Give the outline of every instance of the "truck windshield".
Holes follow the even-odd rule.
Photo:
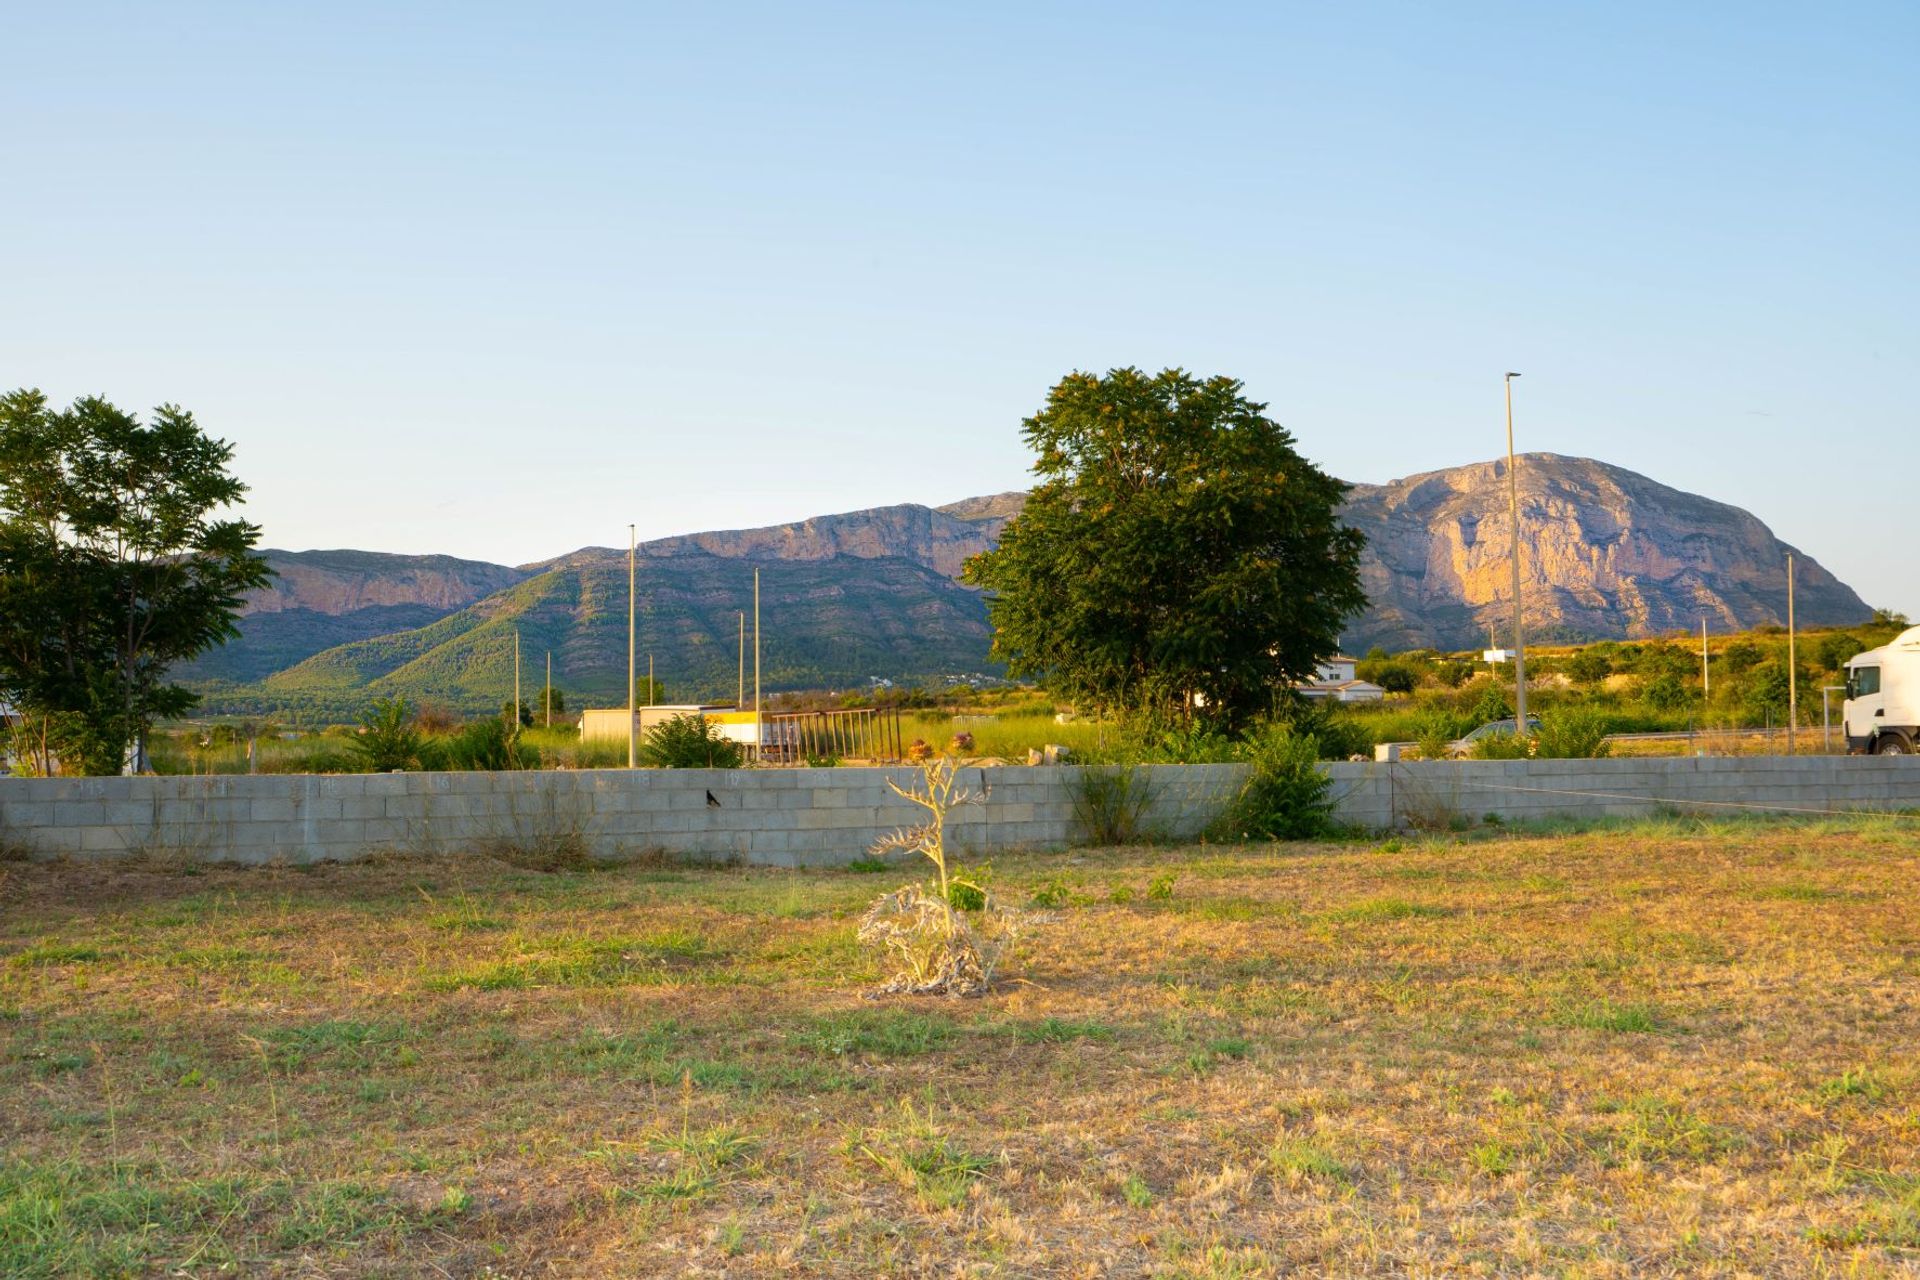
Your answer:
[[[1854,668],[1850,671],[1846,691],[1846,698],[1853,699],[1876,694],[1880,692],[1880,668],[1872,666]]]

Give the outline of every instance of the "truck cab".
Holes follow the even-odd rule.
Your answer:
[[[1913,755],[1920,740],[1920,627],[1908,629],[1886,645],[1857,655],[1847,662],[1843,725],[1849,754]]]

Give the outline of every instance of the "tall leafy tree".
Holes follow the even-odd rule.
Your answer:
[[[156,410],[148,426],[100,398],[88,397],[56,410],[37,389],[0,396],[0,692],[60,724],[62,763],[93,773],[118,773],[128,750],[157,719],[181,715],[198,700],[192,692],[167,680],[169,667],[235,635],[234,619],[247,591],[265,584],[272,571],[254,551],[260,529],[244,520],[214,517],[240,501],[246,487],[228,472],[233,446],[204,434],[190,413],[169,404]]]
[[[1234,725],[1269,707],[1276,687],[1312,676],[1317,661],[1336,650],[1342,622],[1366,604],[1358,575],[1363,536],[1339,523],[1334,512],[1348,488],[1297,453],[1292,435],[1245,396],[1237,379],[1121,368],[1102,376],[1074,372],[1051,389],[1044,408],[1022,424],[1039,482],[995,549],[972,558],[963,579],[987,589],[996,655],[1017,675],[1042,677],[1075,701],[1110,709],[1164,713],[1196,705],[1207,718]]]

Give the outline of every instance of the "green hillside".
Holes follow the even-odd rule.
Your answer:
[[[210,683],[206,707],[216,711],[288,710],[317,715],[348,715],[380,696],[398,694],[468,712],[496,708],[512,693],[514,632],[521,634],[523,694],[530,698],[544,677],[545,654],[552,651],[555,679],[573,705],[617,703],[623,696],[627,648],[627,586],[624,556],[552,569],[424,627],[342,644],[261,680]],[[875,676],[899,680],[987,670],[988,626],[980,597],[930,569],[905,559],[841,557],[814,561],[762,560],[762,676],[764,689],[860,685]],[[735,690],[739,612],[752,612],[753,560],[685,553],[675,557],[641,561],[636,609],[640,670],[649,652],[670,696],[731,698]]]

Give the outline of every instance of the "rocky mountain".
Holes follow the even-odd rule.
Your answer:
[[[250,595],[239,619],[240,639],[213,650],[181,669],[182,677],[193,683],[255,681],[338,645],[426,625],[528,577],[525,570],[439,555],[414,556],[346,550],[296,552],[268,549],[262,553],[277,575],[268,586]]]
[[[993,546],[1003,522],[971,520],[919,505],[903,504],[818,517],[792,523],[744,530],[703,532],[649,541],[638,546],[638,554],[649,559],[669,559],[698,554],[726,559],[813,561],[838,558],[869,559],[895,557],[919,563],[947,577],[957,577],[967,558]],[[586,548],[528,568],[537,570],[617,560],[624,566],[626,549]]]
[[[687,550],[677,555],[652,555],[639,562],[636,629],[641,672],[652,654],[657,676],[672,698],[732,697],[740,674],[742,614],[751,628],[754,568],[761,570],[762,677],[764,688],[865,687],[873,674],[908,680],[982,671],[990,633],[980,598],[935,569],[901,556],[748,559]],[[468,711],[497,707],[512,690],[514,633],[520,633],[524,693],[531,701],[551,652],[556,683],[575,705],[622,700],[627,657],[627,567],[623,553],[576,557],[427,625],[332,647],[250,685],[212,691],[224,705],[302,708],[333,715],[364,706],[373,698],[396,694]]]
[[[526,679],[537,685],[551,649],[558,683],[576,698],[619,698],[625,671],[626,549],[587,548],[518,569],[451,559],[352,552],[268,553],[283,577],[250,603],[240,638],[184,672],[220,706],[290,706],[337,714],[390,691],[470,710],[497,705],[512,686],[512,631],[520,629]],[[932,508],[904,504],[755,529],[691,534],[641,544],[639,643],[674,696],[728,696],[737,679],[739,613],[751,610],[752,569],[762,570],[763,682],[767,689],[863,685],[869,677],[911,680],[987,670],[988,627],[981,598],[953,581],[967,557],[991,546],[1025,501],[1018,490]],[[1785,546],[1753,515],[1597,461],[1531,453],[1520,460],[1523,589],[1532,639],[1630,638],[1695,628],[1702,615],[1720,632],[1785,621]],[[1370,539],[1362,571],[1371,606],[1346,632],[1348,647],[1478,649],[1492,632],[1504,641],[1511,604],[1505,462],[1460,467],[1352,489],[1342,517]],[[1797,557],[1797,607],[1802,624],[1851,623],[1871,613],[1859,597],[1811,559]]]
[[[1523,601],[1529,636],[1538,639],[1632,638],[1697,628],[1703,616],[1715,632],[1786,622],[1786,546],[1745,510],[1664,486],[1642,475],[1595,460],[1536,453],[1521,456],[1518,467]],[[1506,463],[1502,460],[1411,476],[1385,485],[1355,485],[1342,516],[1369,538],[1362,578],[1371,606],[1349,631],[1348,647],[1471,649],[1485,643],[1490,629],[1504,643],[1511,632],[1512,594]],[[1860,597],[1812,559],[1796,552],[1796,614],[1803,625],[1852,623],[1872,613]]]

